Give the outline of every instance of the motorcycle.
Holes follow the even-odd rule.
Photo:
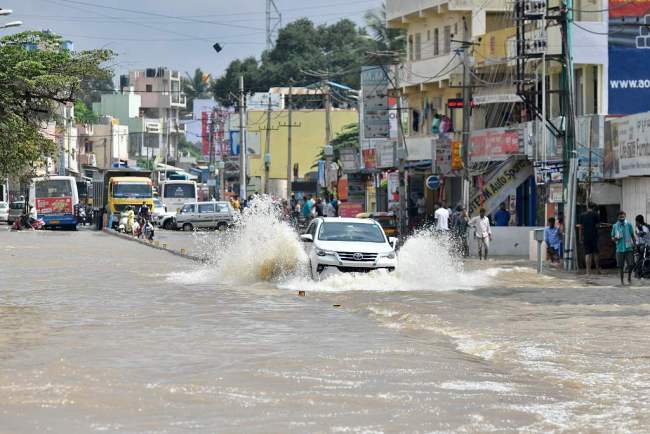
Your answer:
[[[154,228],[151,222],[145,219],[141,219],[138,224],[137,237],[139,238],[143,238],[147,240],[152,241],[154,237]],[[133,233],[136,234],[136,232]]]
[[[136,220],[129,226],[129,211],[121,211],[118,226],[118,232],[127,234],[136,235],[136,237],[140,229],[140,226]]]
[[[31,221],[27,218],[22,217],[17,219],[12,226],[12,230],[21,230],[24,228],[29,228],[33,230],[42,230],[45,225],[44,219],[37,219]]]

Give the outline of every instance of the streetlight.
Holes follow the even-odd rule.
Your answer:
[[[13,11],[10,9],[0,9],[0,16],[5,16],[10,15]]]
[[[1,25],[0,24],[0,29],[3,29],[8,28],[21,26],[24,23],[21,21],[14,21]]]

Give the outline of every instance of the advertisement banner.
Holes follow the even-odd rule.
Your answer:
[[[436,158],[431,171],[435,174],[446,176],[452,174],[451,159],[451,146],[453,135],[450,133],[439,134],[437,138],[433,139],[432,147],[435,151]]]
[[[388,173],[387,182],[388,207],[388,211],[399,212],[399,172],[392,172]]]
[[[473,196],[469,204],[469,212],[470,216],[478,215],[480,207],[484,207],[488,214],[496,210],[501,203],[506,199],[508,195],[512,194],[516,189],[520,185],[533,174],[533,170],[532,166],[528,160],[524,160],[512,159],[502,164],[499,169],[484,180],[484,185],[483,189]]]
[[[359,169],[359,153],[357,149],[350,147],[339,149],[339,159],[341,166],[343,172],[357,172]]]
[[[605,165],[609,178],[622,178],[632,176],[644,176],[650,173],[650,112],[609,120],[608,144],[605,156]]]
[[[362,134],[364,139],[383,138],[390,138],[390,125],[388,99],[388,93],[389,83],[387,66],[363,66],[361,73],[361,82],[363,126]]]
[[[650,110],[650,68],[648,68],[648,57],[650,53],[650,30],[648,26],[650,22],[650,3],[646,0],[637,1],[621,0],[608,0],[609,26],[608,56],[609,60],[608,76],[609,84],[609,114],[631,114]]]
[[[72,197],[56,197],[54,198],[36,198],[36,209],[38,214],[58,215],[69,214],[73,214]]]
[[[373,147],[367,147],[362,149],[362,161],[364,169],[376,169],[376,149]]]
[[[357,215],[363,212],[363,204],[356,202],[344,202],[339,205],[339,216],[346,218],[353,218]]]
[[[490,129],[478,130],[472,132],[470,136],[470,158],[471,162],[503,161],[514,154],[520,153],[519,141],[520,135],[518,130],[512,130],[504,128],[494,128]]]
[[[393,141],[389,140],[383,140],[377,142],[376,149],[376,160],[377,158],[376,167],[379,168],[389,168],[396,167],[395,162],[395,145]]]

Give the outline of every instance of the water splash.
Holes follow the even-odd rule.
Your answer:
[[[334,292],[360,290],[373,291],[443,291],[472,289],[490,282],[489,271],[464,272],[462,260],[456,252],[456,244],[453,240],[430,229],[423,229],[408,238],[398,253],[398,265],[396,271],[390,273],[385,270],[379,270],[368,273],[325,273],[320,281],[312,281],[308,276],[308,259],[297,234],[293,228],[281,218],[281,210],[277,203],[267,196],[257,196],[243,212],[232,229],[224,233],[204,232],[195,233],[195,244],[208,260],[208,266],[197,272],[172,275],[170,279],[182,282],[211,282],[225,284],[243,284],[248,285],[269,280],[282,289]]]

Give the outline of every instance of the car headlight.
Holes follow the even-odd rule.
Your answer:
[[[396,255],[395,252],[388,252],[390,253],[385,253],[380,255],[380,257],[384,257],[390,259],[395,259]]]
[[[335,255],[335,252],[327,250],[325,250],[317,249],[316,252],[317,256],[331,256]]]

